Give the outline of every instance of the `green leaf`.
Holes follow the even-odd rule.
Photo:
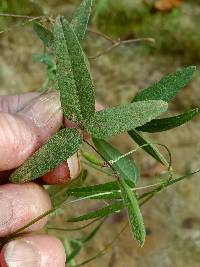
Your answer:
[[[138,101],[151,100],[162,100],[168,102],[177,94],[180,89],[187,85],[187,84],[191,79],[196,69],[196,67],[195,66],[192,66],[184,68],[183,69],[173,74],[171,74],[163,78],[160,82],[156,83],[150,87],[143,90],[136,95],[132,102]]]
[[[43,24],[38,23],[34,23],[33,28],[37,35],[42,41],[45,47],[50,47],[52,43],[53,37],[53,36],[52,32],[42,25]]]
[[[117,181],[114,181],[110,182],[99,184],[89,186],[77,187],[76,187],[69,189],[69,194],[74,193],[72,192],[81,193],[89,193],[94,194],[104,192],[109,192],[113,190],[118,190],[120,189],[118,184]]]
[[[68,195],[80,198],[100,199],[119,199],[121,198],[120,189],[119,185],[117,181],[114,181],[105,183],[101,184],[98,184],[90,186],[78,187],[69,188],[67,192]],[[129,180],[127,180],[127,182],[129,186],[134,187],[132,182]]]
[[[94,23],[96,21],[98,17],[101,13],[107,6],[110,0],[99,0],[96,4],[95,12],[94,13],[93,19]]]
[[[124,208],[124,205],[122,201],[120,201],[113,204],[111,204],[105,207],[88,213],[84,215],[82,215],[78,217],[71,218],[67,221],[72,222],[77,222],[92,219],[100,217],[104,217],[109,215],[115,212],[118,212]]]
[[[126,157],[120,158],[117,162],[112,164],[112,166],[119,175],[121,177],[126,181],[131,182],[135,185],[136,185],[140,176],[140,174],[138,168],[134,162],[130,160]],[[115,148],[107,142],[103,140],[100,140],[93,138],[93,142],[95,146],[100,153],[107,161],[114,160],[115,160],[122,156],[122,154]]]
[[[86,160],[95,165],[98,166],[102,167],[104,163],[103,161],[96,158],[96,155],[95,155],[91,153],[86,151],[82,151],[81,154]]]
[[[71,25],[79,41],[79,42],[83,40],[87,29],[87,26],[89,19],[91,11],[92,4],[92,0],[83,0],[79,7],[76,9],[71,22]]]
[[[56,64],[54,58],[54,57],[49,54],[45,54],[41,55],[39,54],[35,54],[34,56],[34,60],[38,62],[44,63],[47,67],[47,71],[48,79],[53,81],[55,79],[56,73]]]
[[[115,107],[96,112],[94,120],[91,124],[87,129],[90,134],[94,137],[98,139],[106,139],[115,135],[132,130],[150,121],[159,115],[163,112],[166,111],[168,106],[166,102],[160,101],[142,101],[144,102],[139,102]]]
[[[145,231],[145,227],[143,221],[142,215],[140,211],[139,205],[137,199],[135,195],[130,188],[123,179],[119,179],[119,183],[121,190],[121,194],[124,201],[125,206],[127,207],[131,229],[135,238],[141,246],[143,246],[145,241],[146,232]]]
[[[72,258],[75,258],[79,253],[82,247],[82,244],[77,243],[75,247],[71,253],[67,256],[67,263],[70,264],[68,263],[74,259]],[[72,264],[71,266],[73,266]]]
[[[91,191],[90,192],[88,187],[88,191],[76,191],[76,188],[73,189],[75,190],[72,190],[68,191],[68,195],[71,196],[78,198],[85,199],[110,199],[108,200],[120,199],[121,197],[121,196],[120,192],[114,190],[105,192],[99,191],[97,192]]]
[[[142,126],[137,128],[137,130],[145,132],[149,132],[151,133],[165,131],[172,129],[181,125],[189,121],[200,112],[198,108],[195,108],[179,115],[171,117],[160,119],[155,119],[148,123]]]
[[[35,54],[34,57],[34,59],[35,61],[43,63],[47,65],[48,69],[51,69],[55,71],[56,70],[56,66],[53,56],[52,56],[48,54],[42,54],[44,55],[39,54]]]
[[[51,170],[66,160],[76,152],[80,146],[82,142],[82,137],[77,129],[68,128],[61,130],[55,134],[52,138],[50,138],[48,142],[32,155],[29,159],[25,161],[25,163],[12,173],[10,177],[10,181],[16,183],[21,183],[30,181],[38,178]]]
[[[136,130],[132,130],[128,132],[128,133],[133,140],[145,151],[155,159],[161,163],[162,164],[166,166],[168,166],[169,165],[167,161],[164,157],[159,151],[155,145],[151,144],[153,142],[151,142],[145,138],[138,132]]]
[[[77,38],[69,23],[65,20],[57,17],[54,30],[54,50],[56,55],[57,61],[57,77],[61,100],[61,104],[63,109],[64,115],[70,120],[77,123],[82,126],[88,125],[93,118],[95,113],[95,98],[94,89],[90,75],[87,66],[85,62],[84,54]]]

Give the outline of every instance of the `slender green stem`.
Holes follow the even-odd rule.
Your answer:
[[[141,195],[138,199],[143,199],[149,196],[149,195],[153,195],[153,196],[161,191],[165,188],[174,184],[189,177],[191,175],[198,174],[196,173],[200,172],[200,169],[195,171],[180,177],[172,179],[170,178],[164,182],[162,183],[164,184],[162,184],[151,191],[149,192],[147,192]]]
[[[106,247],[94,256],[86,260],[81,263],[80,263],[73,267],[78,267],[86,264],[102,256],[107,253],[108,250],[113,247],[113,244],[118,240],[120,236],[126,229],[128,225],[128,221],[123,227],[119,233],[114,237],[112,241],[105,246]]]
[[[67,256],[68,255],[70,255],[72,251],[69,240],[67,238],[63,238],[63,244],[65,248]],[[75,267],[76,265],[76,263],[73,257],[68,263],[68,265],[72,266],[70,267]]]
[[[45,227],[49,230],[64,231],[76,231],[84,229],[96,222],[100,220],[102,218],[100,217],[96,219],[85,225],[75,228],[63,228],[49,227]]]

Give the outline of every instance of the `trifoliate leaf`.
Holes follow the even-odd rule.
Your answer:
[[[102,156],[108,161],[113,160],[115,161],[116,159],[116,162],[112,164],[113,169],[114,168],[121,178],[122,178],[126,181],[131,182],[135,185],[136,185],[140,176],[140,174],[138,168],[134,162],[130,160],[126,157],[120,158],[122,155],[119,151],[107,142],[106,141],[93,138],[93,142],[95,146]]]
[[[195,109],[193,109],[179,115],[171,117],[160,119],[155,119],[148,123],[142,126],[137,128],[137,130],[145,132],[149,132],[151,133],[165,131],[172,129],[181,125],[189,121],[200,112],[198,108]]]
[[[53,37],[53,33],[41,24],[39,23],[34,23],[33,28],[37,35],[42,41],[45,47],[50,47],[52,43]]]
[[[64,115],[70,120],[82,126],[88,125],[93,118],[95,113],[95,98],[94,89],[90,75],[87,67],[85,61],[84,54],[77,38],[69,23],[64,19],[57,17],[54,30],[54,50],[56,55],[57,61],[57,77],[61,100],[61,104],[63,109]]]
[[[128,133],[133,140],[145,151],[154,158],[161,163],[166,166],[168,166],[169,165],[167,161],[164,157],[159,151],[156,146],[152,144],[152,142],[143,137],[143,135],[137,131],[136,130],[132,130],[128,132]]]
[[[136,95],[132,102],[138,101],[151,100],[162,100],[168,102],[177,94],[180,89],[187,85],[187,84],[191,79],[196,69],[196,67],[195,66],[191,66],[183,69],[173,74],[171,74],[163,78],[160,82],[156,83],[150,87],[143,90]]]
[[[83,40],[87,29],[87,26],[91,11],[92,4],[92,0],[83,0],[79,7],[76,9],[71,22],[71,25],[79,41],[79,42]]]
[[[123,179],[119,179],[119,183],[121,190],[121,194],[124,201],[125,207],[127,207],[127,208],[129,219],[131,229],[135,238],[141,246],[143,246],[145,241],[145,238],[146,234],[142,216],[137,199],[135,195],[130,188]]]
[[[95,113],[95,116],[93,121],[87,129],[90,134],[94,137],[98,139],[106,139],[121,133],[129,131],[146,123],[150,121],[155,118],[163,112],[166,111],[168,106],[166,102],[160,101],[145,101],[141,102],[138,102],[107,109],[100,111]]]
[[[10,177],[10,181],[16,183],[22,183],[30,181],[38,178],[51,170],[66,160],[76,152],[80,146],[82,142],[82,137],[77,129],[67,128],[69,129],[64,129],[57,132],[54,136],[50,138],[48,142],[32,155],[29,159],[25,161],[23,165],[13,172]]]

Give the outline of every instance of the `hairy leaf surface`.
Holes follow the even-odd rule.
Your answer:
[[[146,231],[145,233],[145,228],[142,216],[137,199],[135,195],[135,193],[133,193],[131,189],[126,183],[123,179],[119,179],[119,182],[121,190],[121,194],[124,201],[124,203],[127,208],[129,219],[131,229],[135,238],[141,246],[143,246],[145,241]]]
[[[187,84],[191,79],[196,69],[196,67],[195,66],[191,66],[189,67],[183,68],[183,69],[173,74],[168,75],[163,78],[162,80],[157,83],[154,84],[150,87],[143,90],[137,94],[134,98],[132,102],[138,101],[151,100],[162,100],[168,102],[185,86],[187,85]]]
[[[92,0],[85,0],[81,2],[80,6],[76,9],[71,22],[71,25],[79,41],[79,42],[83,40],[84,37],[86,32],[89,19],[91,11],[92,4]]]
[[[145,132],[149,132],[151,133],[165,131],[172,129],[181,125],[189,121],[195,117],[199,112],[199,109],[197,108],[190,110],[179,115],[171,117],[160,119],[155,119],[148,123],[142,126],[137,128],[137,130]]]
[[[53,35],[52,32],[42,25],[43,24],[38,23],[34,23],[33,28],[37,35],[42,41],[45,47],[50,47],[52,43],[53,39]]]
[[[155,118],[163,112],[166,111],[168,106],[166,102],[160,101],[143,101],[141,102],[133,103],[125,105],[115,107],[103,110],[95,113],[94,119],[90,126],[87,128],[89,133],[94,137],[98,139],[106,139],[119,134],[129,131],[146,123],[150,121]]]
[[[85,60],[84,54],[75,33],[68,22],[64,18],[57,17],[55,26],[54,31],[54,48],[57,60],[57,77],[61,100],[61,104],[64,112],[64,115],[70,120],[77,123],[82,126],[88,125],[93,118],[95,113],[95,99],[94,88]]]
[[[82,137],[77,129],[66,128],[66,129],[61,130],[51,137],[48,142],[37,151],[28,159],[16,170],[12,173],[10,177],[10,181],[17,183],[21,183],[30,181],[38,178],[51,170],[66,160],[76,152],[80,146],[82,142]]]

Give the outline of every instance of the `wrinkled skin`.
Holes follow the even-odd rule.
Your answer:
[[[39,95],[38,93],[32,93],[15,96],[0,97],[0,180],[1,184],[6,182],[9,171],[19,166],[55,133],[59,128],[63,120],[63,115],[60,106],[59,96],[55,93]],[[48,267],[64,267],[66,259],[65,252],[61,242],[57,239],[53,237],[45,235],[33,235],[31,231],[39,230],[44,226],[47,221],[47,216],[25,230],[30,233],[11,241],[2,247],[0,261],[2,267]],[[19,185],[6,183],[0,186],[0,237],[8,235],[12,233],[17,229],[25,225],[38,216],[51,209],[51,202],[49,196],[43,188],[35,183],[28,183]],[[61,173],[66,181],[69,181],[69,169],[64,166],[59,166]],[[77,167],[77,156],[74,160]],[[49,175],[55,177],[52,171]],[[79,170],[73,170],[78,174]],[[54,183],[60,183],[56,181],[54,177]],[[48,174],[45,178],[48,180]]]
[[[39,185],[35,183],[15,184],[8,183],[8,178],[13,169],[17,168],[52,136],[60,127],[63,122],[66,127],[77,127],[69,122],[65,117],[64,121],[60,103],[59,95],[55,93],[42,94],[36,93],[29,93],[12,96],[0,96],[0,185],[0,237],[7,236],[39,216],[51,209],[51,202],[49,197],[45,190]],[[47,216],[26,229],[26,234],[5,244],[1,250],[0,259],[0,267],[64,267],[66,259],[65,252],[61,242],[54,237],[46,235],[40,235],[31,233],[32,231],[41,230],[47,221]],[[77,154],[75,154],[64,163],[42,177],[43,181],[48,184],[63,184],[78,176],[80,172],[80,166]],[[100,111],[103,107],[100,104],[96,104],[96,110]],[[86,132],[85,137],[89,138]]]

